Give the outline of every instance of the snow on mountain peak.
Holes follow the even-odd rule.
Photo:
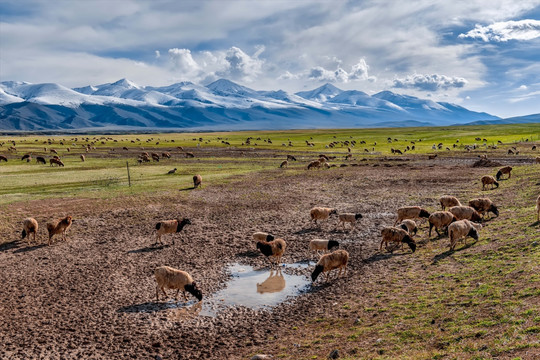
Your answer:
[[[296,95],[309,100],[313,100],[317,101],[324,102],[333,97],[343,92],[344,91],[329,83],[327,83],[313,90],[309,91],[296,92]]]
[[[256,94],[256,91],[238,84],[226,79],[219,79],[206,86],[209,89],[213,92],[217,94],[245,95],[251,95]]]

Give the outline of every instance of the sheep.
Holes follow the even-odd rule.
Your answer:
[[[316,224],[317,224],[317,220],[324,220],[328,219],[330,215],[334,215],[337,214],[337,210],[333,208],[315,207],[310,210],[310,214],[311,220],[312,221]]]
[[[187,217],[182,219],[168,220],[158,222],[155,226],[156,232],[156,243],[162,244],[161,240],[161,236],[165,234],[172,233],[177,233],[181,231],[187,225],[191,224],[191,222]],[[172,244],[174,245],[175,241],[173,236]]]
[[[482,190],[485,190],[485,188],[487,185],[491,185],[491,189],[493,189],[493,185],[495,185],[497,189],[499,187],[499,183],[496,181],[494,177],[489,175],[486,175],[481,178],[482,185]]]
[[[30,234],[34,233],[33,234],[33,239],[35,243],[36,241],[36,236],[38,229],[38,222],[33,218],[26,218],[23,222],[22,239],[24,239],[27,235],[28,237],[28,243],[30,243]]]
[[[80,157],[81,161],[84,162],[85,162],[85,155],[81,154]]]
[[[260,250],[262,254],[266,256],[269,260],[272,266],[273,264],[272,258],[275,258],[276,265],[280,264],[282,255],[283,255],[287,245],[283,239],[279,238],[272,241],[258,241],[256,247],[256,248]]]
[[[452,212],[448,211],[439,211],[432,213],[428,219],[429,225],[429,230],[428,237],[431,237],[431,231],[434,226],[438,236],[440,236],[438,229],[442,229],[446,231],[449,225],[457,220],[456,216]]]
[[[307,168],[308,170],[312,168],[316,168],[319,169],[321,165],[321,161],[319,160],[313,160],[315,161],[311,161],[308,165]]]
[[[264,232],[255,232],[253,235],[253,239],[256,241],[264,241],[269,242],[274,240],[276,238],[272,235]]]
[[[433,155],[428,155],[428,159],[430,160],[434,159],[439,155],[435,154]]]
[[[415,222],[413,220],[408,219],[404,220],[398,226],[408,232],[411,236],[411,237],[417,234],[417,231],[418,229]]]
[[[536,201],[537,220],[538,221],[540,221],[540,195],[539,195]]]
[[[338,241],[332,240],[316,239],[314,239],[310,241],[309,246],[310,251],[315,251],[319,256],[319,251],[321,251],[325,252],[330,251],[334,248],[339,248],[339,244]]]
[[[197,174],[198,175],[194,175],[193,178],[194,188],[201,187],[202,189],[202,179],[201,175]]]
[[[26,154],[22,156],[21,161],[28,160],[26,159],[31,159],[31,155],[30,154]]]
[[[453,251],[459,239],[468,237],[469,236],[478,241],[478,231],[482,226],[478,224],[475,224],[467,220],[459,220],[449,225],[448,230],[450,241],[450,250]]]
[[[486,213],[490,212],[494,214],[498,217],[499,216],[499,212],[497,208],[492,202],[489,198],[476,198],[478,199],[473,199],[469,201],[468,205],[474,209],[480,214],[481,214],[483,218]]]
[[[424,209],[418,206],[412,206],[410,207],[403,207],[398,209],[397,212],[397,218],[394,224],[394,226],[406,219],[427,218],[429,218],[430,214],[429,212],[428,212]]]
[[[152,153],[151,156],[153,161],[159,162],[160,158],[158,154],[156,153]]]
[[[292,155],[287,155],[287,160],[296,161],[298,160]]]
[[[404,242],[409,246],[413,253],[416,251],[416,244],[411,237],[408,232],[400,228],[392,227],[387,227],[381,230],[382,239],[379,250],[382,250],[383,243],[387,249],[388,247],[388,243],[393,242],[399,244],[403,247]]]
[[[540,157],[536,157],[535,160],[536,163],[539,164],[540,164]],[[8,159],[4,160],[7,161],[7,160]],[[1,161],[1,156],[0,159]]]
[[[458,199],[456,197],[452,196],[444,195],[446,196],[442,196],[439,200],[440,203],[443,211],[447,208],[449,208],[455,206],[460,206],[462,205]]]
[[[191,152],[186,152],[185,155],[186,158],[193,158],[196,156]]]
[[[458,220],[465,220],[463,219],[469,220],[475,222],[480,222],[482,219],[479,213],[473,208],[469,206],[457,206],[450,208],[448,211],[452,213],[456,218]]]
[[[331,253],[323,255],[319,260],[316,265],[314,270],[311,276],[313,284],[322,272],[325,276],[325,280],[328,281],[329,279],[329,272],[335,269],[339,269],[338,278],[344,269],[345,276],[347,272],[347,265],[349,258],[349,253],[344,250],[337,250]]]
[[[356,213],[343,213],[338,215],[339,222],[342,226],[344,230],[345,228],[345,223],[350,223],[351,225],[351,229],[355,228],[356,220],[360,219],[363,217],[360,213],[354,214]]]
[[[288,166],[288,160],[284,160],[280,165],[279,168],[289,167]]]
[[[173,168],[175,169],[169,170],[167,174],[174,174],[177,170],[177,168]]]
[[[57,219],[52,222],[47,223],[47,228],[49,236],[48,245],[50,246],[52,242],[52,237],[57,234],[62,234],[62,240],[67,241],[66,233],[70,228],[72,224],[72,216],[69,215],[64,218]]]
[[[36,161],[39,165],[39,163],[46,164],[46,161],[44,157],[38,156],[37,158],[36,156]]]
[[[7,162],[8,160],[6,156],[0,155],[0,161],[4,161]]]
[[[178,295],[181,289],[182,290],[184,298],[187,301],[186,291],[193,295],[199,301],[201,301],[203,297],[202,293],[197,287],[197,285],[190,274],[184,271],[175,269],[168,266],[161,266],[155,269],[154,273],[157,285],[156,288],[156,301],[159,301],[159,290],[161,289],[167,299],[167,294],[165,289],[178,289],[174,299],[178,300]]]
[[[499,169],[497,173],[496,174],[496,179],[497,181],[500,180],[503,174],[508,174],[508,179],[512,177],[511,176],[512,167],[508,166],[506,166],[504,167]]]
[[[55,164],[59,166],[64,167],[64,164],[60,159],[52,158],[50,160],[49,158],[50,166],[53,166]]]

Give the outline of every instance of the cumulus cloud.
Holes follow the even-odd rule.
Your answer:
[[[218,72],[218,75],[235,79],[239,79],[248,82],[252,81],[261,73],[262,65],[265,62],[257,57],[264,51],[264,47],[260,47],[253,56],[250,56],[239,48],[232,46],[226,53],[225,59],[229,65],[226,68]]]
[[[524,19],[526,20],[515,21],[497,22],[488,26],[476,25],[474,29],[464,34],[463,33],[458,36],[460,39],[466,38],[481,39],[485,42],[493,41],[498,42],[505,42],[511,40],[531,40],[540,37],[540,20]]]
[[[374,81],[377,79],[373,76],[369,76],[368,72],[369,68],[364,58],[361,58],[358,63],[352,66],[350,71],[346,71],[339,64],[335,70],[330,70],[320,66],[315,66],[306,71],[297,74],[293,74],[288,71],[280,75],[278,79],[282,80],[301,79],[305,79],[314,80],[322,82],[331,82],[346,83],[359,80],[365,80]],[[334,57],[333,60],[340,60]],[[337,63],[340,64],[341,60]]]
[[[465,79],[460,77],[452,77],[436,74],[427,75],[421,74],[408,75],[404,78],[398,78],[393,80],[393,87],[396,88],[415,89],[425,91],[430,91],[445,90],[453,88],[462,88],[469,82]]]
[[[172,64],[174,70],[178,71],[184,74],[190,75],[191,74],[195,74],[201,69],[197,63],[193,58],[190,49],[185,49],[173,48],[168,50],[169,58]]]

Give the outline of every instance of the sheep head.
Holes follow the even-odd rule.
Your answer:
[[[333,208],[333,210],[332,208],[329,214],[330,215],[336,215],[337,214],[337,210]]]
[[[478,240],[478,233],[477,231],[474,227],[472,228],[471,229],[467,235],[471,237],[476,240]]]
[[[409,246],[413,253],[416,251],[416,244],[409,235],[408,235],[403,238],[402,242],[407,244]]]
[[[316,266],[313,272],[312,271],[311,279],[312,277],[312,282],[315,282],[318,277],[322,272],[324,268],[323,265],[316,265]]]
[[[272,235],[270,234],[268,234],[266,238],[266,240],[267,242],[272,241],[276,238]]]
[[[421,209],[419,215],[420,218],[429,218],[430,214],[430,213],[423,209]]]
[[[201,291],[197,288],[197,286],[195,282],[192,282],[192,284],[188,284],[184,286],[185,291],[187,291],[200,301],[201,301],[203,296]]]
[[[359,214],[355,214],[355,218],[356,220],[359,219],[363,218],[362,214],[358,213]]]
[[[339,248],[339,242],[334,240],[329,240],[328,243],[328,250],[330,250],[334,248]]]
[[[497,189],[499,186],[499,184],[496,180],[494,183]]]
[[[479,213],[475,211],[475,213],[474,211],[471,217],[471,221],[477,222],[481,222],[482,220],[482,218]]]
[[[500,180],[500,179],[502,176],[502,172],[499,170],[496,175],[496,180]]]
[[[495,205],[491,205],[488,211],[491,212],[497,216],[499,216],[499,212],[496,206]]]

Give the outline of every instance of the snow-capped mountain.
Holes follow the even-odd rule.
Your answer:
[[[470,111],[458,105],[432,101],[385,91],[371,96],[362,91],[354,90],[344,91],[330,84],[326,84],[316,89],[291,94],[282,90],[270,91],[257,91],[225,79],[218,80],[206,86],[183,82],[161,87],[141,86],[125,78],[113,83],[94,85],[71,89],[55,83],[38,84],[10,81],[0,82],[0,130],[72,130],[121,129],[208,130],[276,129],[307,128],[344,128],[390,126],[447,125],[499,119],[491,115]]]

